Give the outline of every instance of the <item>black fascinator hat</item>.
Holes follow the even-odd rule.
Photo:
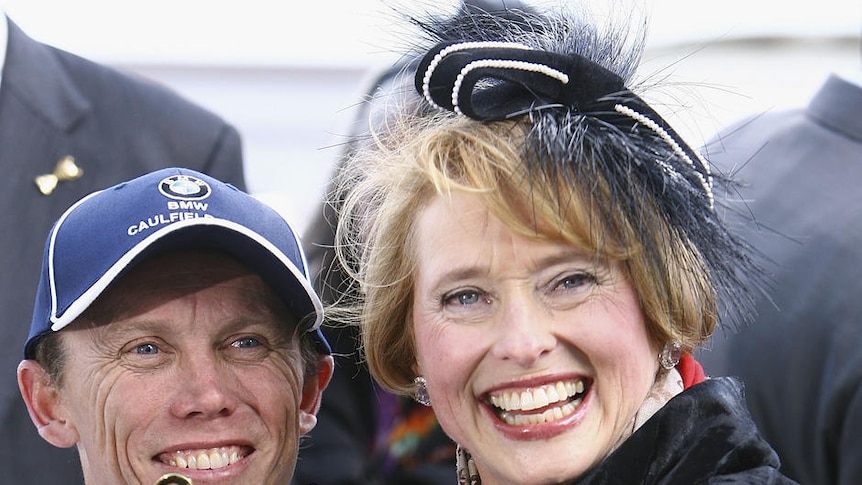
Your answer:
[[[761,274],[752,249],[727,228],[721,216],[721,195],[733,194],[734,181],[724,174],[713,173],[709,164],[640,96],[629,86],[643,51],[645,27],[638,31],[633,42],[630,26],[601,31],[569,10],[538,12],[516,9],[506,16],[467,9],[453,19],[412,18],[425,37],[416,45],[414,86],[429,112],[487,122],[527,120],[530,126],[526,141],[530,170],[562,177],[570,184],[583,184],[586,192],[599,181],[612,198],[610,204],[595,204],[600,218],[611,220],[622,212],[641,235],[642,250],[656,255],[668,249],[650,238],[654,216],[647,216],[646,205],[691,253],[698,254],[714,292],[723,322],[734,327],[747,321],[752,313],[751,294]]]

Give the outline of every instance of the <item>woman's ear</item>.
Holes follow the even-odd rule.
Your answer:
[[[299,423],[300,433],[303,435],[311,431],[317,423],[316,415],[319,410],[323,392],[330,380],[332,376],[334,368],[334,361],[332,355],[320,356],[318,364],[318,374],[311,379],[308,379],[304,384],[301,393],[301,400],[299,412]]]
[[[33,360],[24,360],[18,365],[17,374],[19,388],[28,410],[31,420],[36,427],[41,437],[53,445],[62,448],[67,448],[75,445],[78,440],[77,430],[68,418],[65,407],[62,403],[59,386],[39,363]]]

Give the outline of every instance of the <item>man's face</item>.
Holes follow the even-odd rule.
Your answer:
[[[213,254],[175,253],[143,263],[131,271],[97,301],[76,324],[60,333],[67,357],[58,393],[61,410],[75,433],[87,484],[153,484],[163,473],[178,472],[192,478],[195,484],[287,484],[294,470],[300,436],[313,428],[320,394],[331,372],[330,359],[322,357],[324,380],[317,377],[306,383],[292,316],[259,277],[235,261]]]

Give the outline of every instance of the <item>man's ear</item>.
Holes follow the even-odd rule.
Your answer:
[[[17,371],[18,384],[22,396],[26,404],[30,417],[41,437],[53,445],[62,448],[74,446],[78,440],[77,430],[68,418],[60,397],[60,392],[58,385],[38,362],[31,360],[23,360],[19,365]]]
[[[320,355],[318,365],[318,372],[315,378],[309,379],[304,383],[301,395],[301,400],[299,414],[299,421],[300,433],[304,435],[312,430],[317,422],[316,415],[320,407],[322,395],[332,376],[334,368],[334,361],[332,356],[328,355]]]

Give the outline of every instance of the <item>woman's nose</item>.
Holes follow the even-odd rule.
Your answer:
[[[544,355],[552,350],[557,345],[557,340],[553,330],[550,314],[542,309],[528,298],[520,298],[504,302],[501,306],[495,330],[496,338],[492,351],[493,355],[498,359],[512,361],[523,367],[528,367],[534,364]]]

